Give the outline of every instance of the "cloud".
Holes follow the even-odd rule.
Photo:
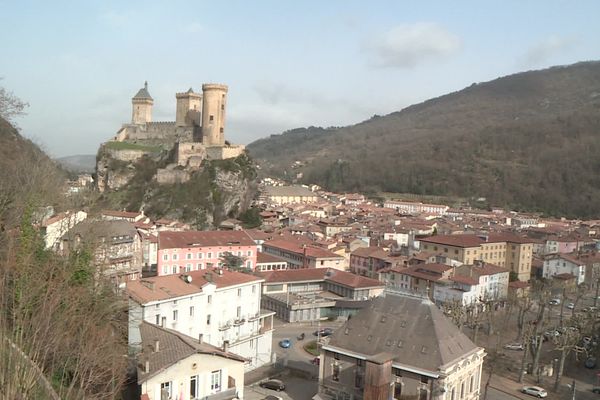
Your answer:
[[[382,67],[411,68],[428,61],[448,57],[461,49],[461,41],[458,36],[435,23],[420,22],[416,23],[396,26],[370,43],[367,47],[377,58],[375,64]]]
[[[520,59],[520,64],[523,66],[536,66],[545,63],[550,60],[553,56],[567,52],[577,45],[577,40],[572,37],[560,37],[556,35],[552,35],[548,37],[530,47]]]

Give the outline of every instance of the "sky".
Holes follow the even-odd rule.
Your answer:
[[[245,1],[10,1],[0,0],[0,37],[3,41],[0,56],[0,84],[28,103],[27,114],[14,120],[24,135],[31,138],[53,157],[81,154],[96,154],[99,144],[113,137],[122,124],[131,120],[131,99],[147,80],[154,101],[153,120],[160,121],[175,120],[175,94],[191,87],[199,92],[203,83],[225,83],[229,88],[225,136],[230,142],[244,144],[290,129],[307,126],[345,126],[365,120],[376,114],[384,115],[440,95],[459,90],[475,82],[483,82],[522,71],[600,59],[600,2],[594,0],[562,1],[543,0],[451,1],[367,1],[361,0]]]

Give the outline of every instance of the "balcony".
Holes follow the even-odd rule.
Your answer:
[[[223,331],[231,328],[232,324],[231,325],[231,321],[228,321],[219,326],[218,330],[221,331]]]
[[[245,318],[240,318],[242,319],[236,319],[233,323],[234,326],[239,326],[243,324],[246,320]]]

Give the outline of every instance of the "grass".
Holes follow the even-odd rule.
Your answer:
[[[146,151],[154,153],[160,152],[163,148],[159,146],[150,146],[127,142],[111,141],[105,143],[105,147],[109,149],[118,150],[135,150]]]
[[[303,348],[306,351],[312,355],[316,357],[317,356],[319,356],[319,350],[316,339],[305,344]]]

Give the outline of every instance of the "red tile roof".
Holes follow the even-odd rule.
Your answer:
[[[258,252],[257,255],[257,264],[266,263],[287,263],[286,260],[270,254],[262,252]]]
[[[266,283],[300,282],[307,281],[329,281],[346,286],[354,288],[381,287],[385,286],[380,281],[354,274],[349,272],[331,269],[296,269],[294,270],[285,270],[262,272],[257,275],[264,277]]]
[[[253,246],[256,244],[245,231],[237,231],[225,230],[223,231],[190,231],[184,232],[162,231],[159,234],[159,249],[180,248],[205,247],[210,246]]]
[[[202,292],[202,287],[209,283],[216,285],[217,289],[253,282],[261,282],[262,278],[252,275],[244,273],[215,268],[188,272],[184,275],[189,275],[192,279],[190,283],[184,281],[181,274],[145,278],[139,281],[131,281],[127,282],[127,293],[135,300],[142,304],[147,302],[164,300],[172,298],[195,294]],[[220,270],[223,274],[218,274]]]
[[[299,243],[295,243],[288,240],[278,239],[280,240],[272,240],[264,243],[262,247],[270,247],[277,248],[291,252],[301,255],[306,254],[307,257],[312,258],[344,258],[337,254],[325,249],[309,245],[304,246]]]

